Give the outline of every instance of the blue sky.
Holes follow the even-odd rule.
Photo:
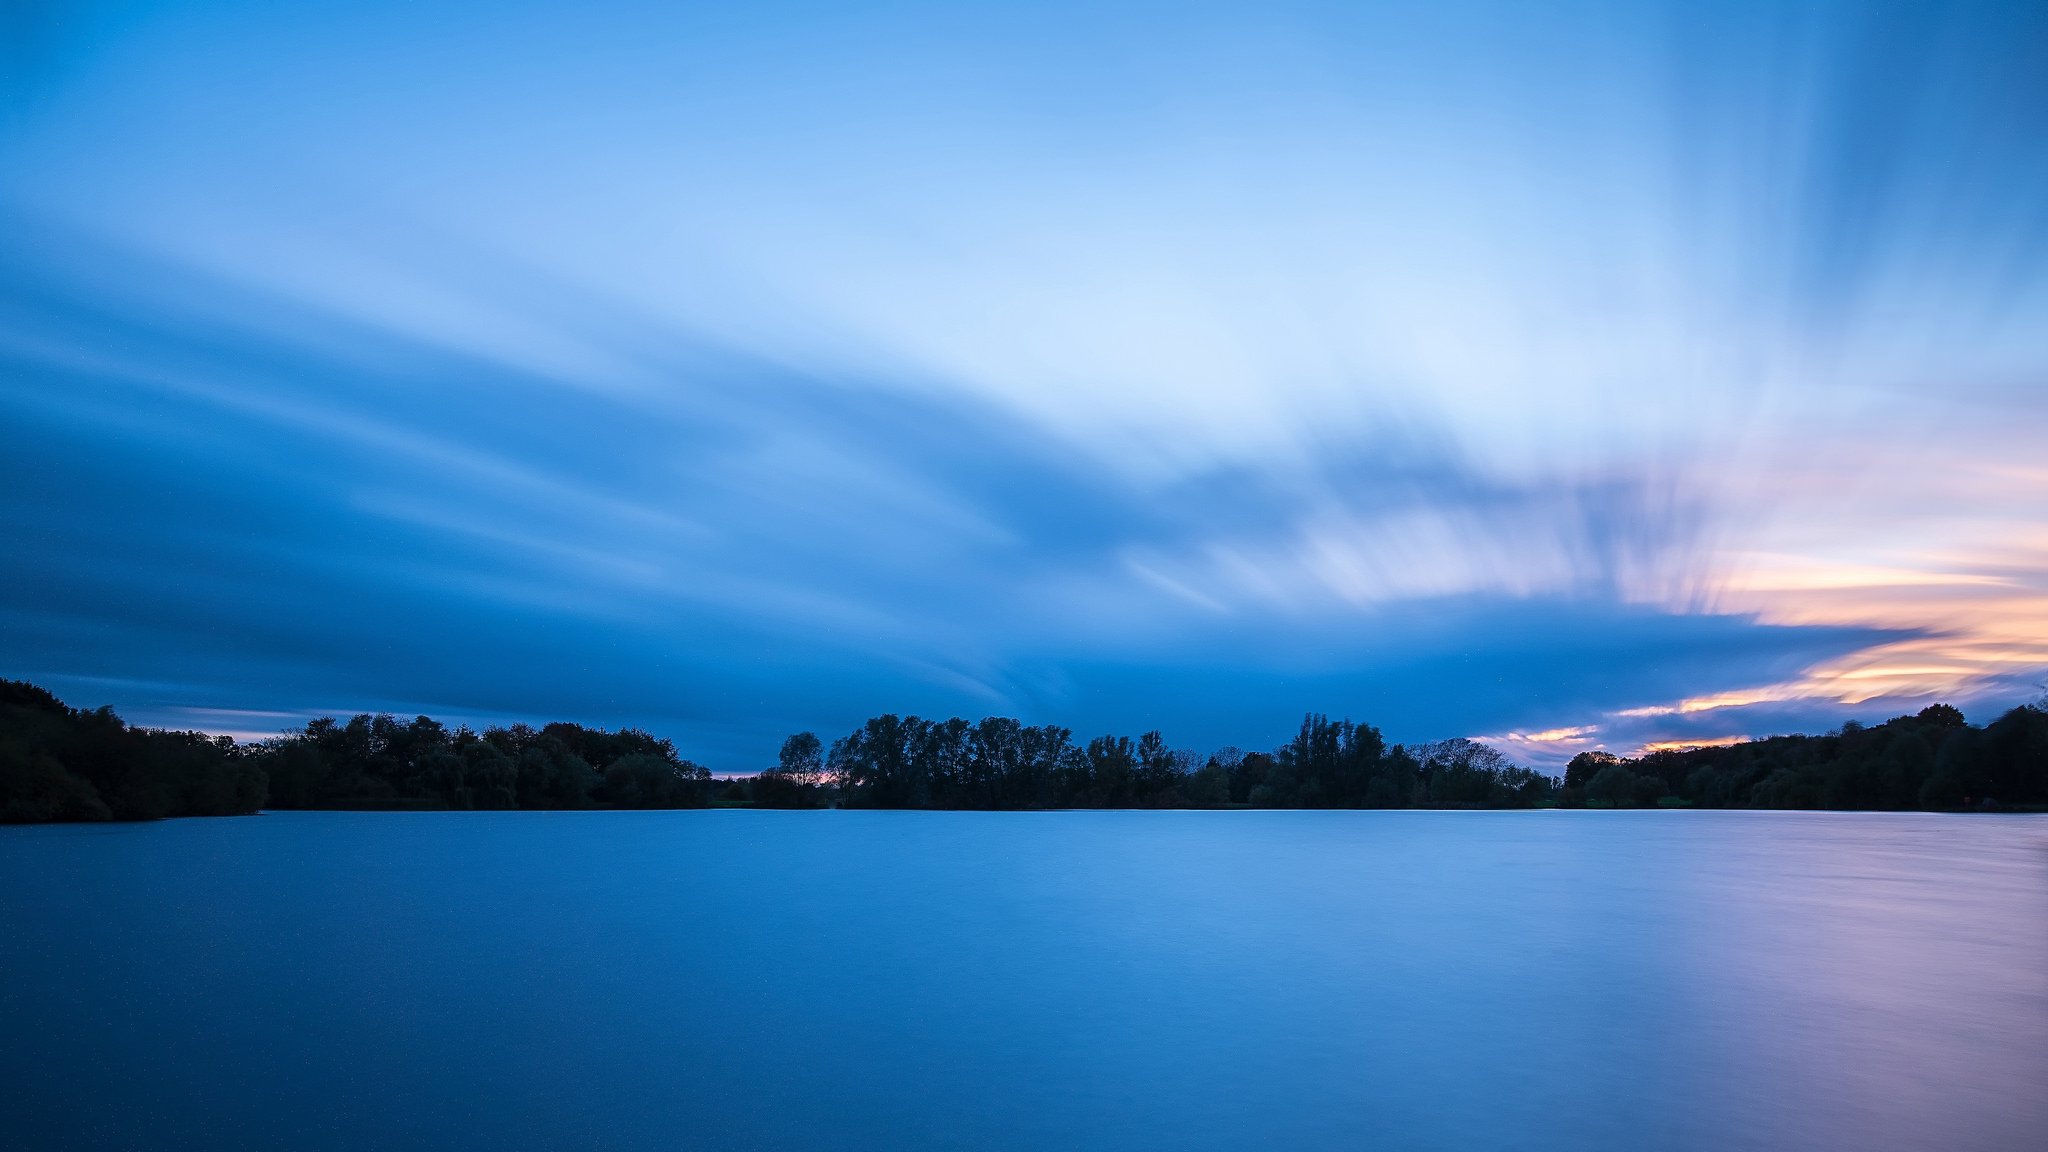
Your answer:
[[[1952,699],[1977,716],[2042,694],[2048,647],[2048,12],[2032,4],[1630,4],[857,5],[27,4],[8,9],[0,100],[0,670],[149,723],[263,734],[315,714],[389,709],[483,722],[559,718],[650,727],[721,771],[758,767],[789,730],[837,734],[878,711],[1013,715],[1093,733],[1159,727],[1179,745],[1270,747],[1310,708],[1378,723],[1396,740],[1478,735],[1542,765],[1577,751],[1825,728]]]

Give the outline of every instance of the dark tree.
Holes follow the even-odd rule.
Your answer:
[[[129,727],[109,709],[86,711],[69,708],[48,691],[24,682],[0,680],[0,822],[154,819],[169,816],[243,814],[259,810],[268,791],[263,768],[229,738]]]
[[[1466,738],[1391,748],[1372,725],[1308,713],[1289,742],[1270,753],[1225,748],[1206,758],[1171,746],[1161,732],[1099,736],[1077,747],[1068,729],[998,717],[933,720],[884,714],[829,746],[807,731],[784,741],[775,766],[752,778],[720,784],[666,741],[638,729],[605,730],[569,723],[452,730],[433,718],[377,715],[317,719],[276,739],[248,745],[195,733],[132,728],[107,709],[77,711],[31,684],[0,680],[0,821],[131,819],[254,811],[261,807],[404,808],[697,807],[717,796],[761,805],[972,808],[1137,807],[1534,807],[1572,805],[1886,809],[2048,806],[2048,709],[2025,705],[1978,729],[1953,707],[1937,705],[1872,726],[1852,722],[1821,736],[1771,736],[1726,746],[1657,751],[1627,760],[1599,750],[1573,756],[1560,780],[1512,763],[1495,748]]]

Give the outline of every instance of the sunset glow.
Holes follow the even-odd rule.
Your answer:
[[[481,37],[457,5],[368,5],[325,17],[224,0],[178,11],[108,3],[75,20],[20,19],[0,130],[0,387],[10,499],[0,662],[19,675],[147,722],[243,733],[333,710],[646,724],[729,772],[756,769],[788,730],[838,728],[883,711],[1020,717],[1089,732],[1157,725],[1180,745],[1269,747],[1309,708],[1377,723],[1399,741],[1482,735],[1533,763],[1877,719],[1948,700],[1979,716],[2040,696],[2048,676],[2048,233],[2048,121],[2038,5],[1948,9],[1666,4],[1184,7],[1126,16],[1061,4],[1020,13],[772,4],[726,21],[689,6],[627,4],[590,14],[512,3]]]

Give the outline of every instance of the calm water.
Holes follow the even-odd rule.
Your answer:
[[[2035,1149],[2048,1147],[2048,818],[1704,813],[713,813],[283,814],[132,826],[0,829],[0,1139],[29,1148],[1494,1149]]]

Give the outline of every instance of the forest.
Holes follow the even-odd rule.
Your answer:
[[[1002,718],[928,720],[891,714],[874,718],[829,745],[809,731],[784,740],[776,764],[752,776],[721,779],[678,753],[672,742],[633,728],[611,731],[563,722],[472,730],[423,717],[361,716],[317,720],[261,742],[129,726],[109,709],[75,710],[33,684],[0,679],[0,822],[88,821],[253,813],[262,809],[632,809],[722,806],[980,809],[1139,808],[1792,808],[1949,810],[2048,807],[2048,710],[2020,706],[1979,728],[1945,704],[1875,725],[1622,758],[1599,750],[1576,755],[1561,779],[1518,765],[1484,743],[1464,739],[1391,746],[1374,726],[1309,713],[1290,741],[1266,753],[1225,748],[1207,756],[1169,746],[1160,732],[1076,740],[1069,729]]]
[[[566,723],[473,730],[448,727],[423,715],[406,722],[387,715],[315,719],[301,730],[254,742],[128,726],[108,709],[71,710],[46,690],[27,683],[0,680],[0,822],[71,821],[252,813],[264,808],[400,809],[619,808],[701,807],[710,803],[714,783],[709,770],[680,758],[671,742],[631,729],[613,732]]]
[[[1925,810],[2048,806],[2048,710],[2038,705],[2014,708],[1982,728],[1968,724],[1961,710],[1939,704],[1868,727],[1851,720],[1831,734],[1775,736],[1723,746],[1661,751],[1627,760],[1599,751],[1580,753],[1567,766],[1560,799],[1566,805],[1613,806],[1690,806],[1714,808]]]
[[[854,807],[1014,809],[1044,808],[1399,807],[1535,807],[1555,803],[1558,780],[1516,765],[1488,746],[1463,738],[1410,747],[1388,745],[1377,728],[1310,713],[1293,739],[1273,752],[1245,752],[1229,747],[1206,757],[1170,747],[1157,730],[1138,737],[1102,736],[1079,743],[1065,727],[1030,727],[1008,718],[925,720],[887,715],[872,719],[824,751],[818,737],[804,732],[785,741],[778,765],[752,782],[757,793],[766,780],[775,802],[833,800]]]

